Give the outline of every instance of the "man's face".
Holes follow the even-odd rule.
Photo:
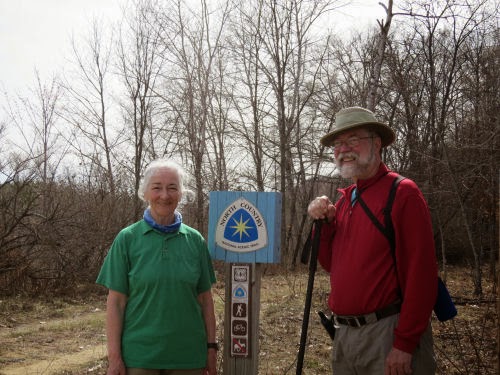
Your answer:
[[[355,180],[360,179],[366,179],[371,177],[376,174],[381,160],[380,157],[381,139],[375,133],[371,132],[366,129],[361,128],[344,132],[338,135],[333,142],[334,148],[334,155],[336,163],[342,177]]]

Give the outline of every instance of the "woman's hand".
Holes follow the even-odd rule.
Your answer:
[[[203,318],[205,323],[205,327],[207,335],[207,342],[216,342],[216,322],[214,304],[211,289],[198,295],[198,301],[202,308]],[[215,348],[208,348],[207,359],[207,364],[205,370],[204,375],[216,375],[217,351]]]
[[[108,352],[108,366],[107,375],[126,375],[126,369],[121,354],[121,337],[123,326],[124,313],[127,302],[127,296],[117,291],[109,290],[107,301],[106,322],[106,328]]]
[[[205,369],[205,375],[216,375],[217,373],[216,367],[217,361],[217,350],[213,348],[209,348],[207,354],[207,365]]]
[[[112,359],[108,358],[108,364],[107,375],[126,375],[126,369],[123,361],[121,358],[117,359]]]

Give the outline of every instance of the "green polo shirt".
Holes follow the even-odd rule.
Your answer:
[[[162,369],[187,369],[202,368],[206,366],[207,344],[206,332],[201,307],[197,300],[199,294],[210,289],[215,280],[215,275],[206,243],[201,234],[183,223],[177,233],[163,233],[152,228],[143,219],[120,231],[115,239],[106,257],[96,283],[128,296],[122,335],[122,357],[127,367]]]

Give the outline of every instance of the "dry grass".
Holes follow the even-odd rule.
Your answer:
[[[0,301],[0,373],[8,375],[27,374],[79,373],[88,363],[97,359],[102,360],[105,356],[104,313],[104,298],[92,299],[91,303],[82,301],[53,299],[49,300],[35,300],[23,298],[11,298]]]
[[[93,295],[85,296],[85,301],[68,299],[34,300],[22,298],[8,298],[0,301],[0,375],[34,374],[80,375],[87,374],[105,374],[106,364],[104,322],[105,295]],[[433,326],[439,374],[477,374],[486,375],[498,373],[498,364],[496,337],[498,326],[494,291],[491,283],[485,282],[483,298],[479,301],[472,298],[472,286],[468,274],[464,269],[451,268],[448,275],[448,286],[457,303],[459,314],[453,321],[442,324],[434,319]],[[308,273],[304,270],[291,273],[270,271],[262,277],[261,297],[259,375],[295,374],[296,358],[299,345]],[[315,311],[326,310],[326,300],[329,287],[328,276],[319,270],[316,276],[303,375],[331,374],[330,365],[331,342],[320,324]],[[221,279],[214,290],[219,327],[218,337],[223,338],[224,294],[224,283]]]

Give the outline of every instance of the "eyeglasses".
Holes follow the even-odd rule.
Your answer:
[[[373,134],[372,136],[362,137],[358,137],[354,136],[346,139],[347,140],[335,140],[332,144],[332,145],[334,149],[338,149],[343,145],[345,145],[349,147],[355,147],[359,145],[361,140],[365,139],[374,138]]]

